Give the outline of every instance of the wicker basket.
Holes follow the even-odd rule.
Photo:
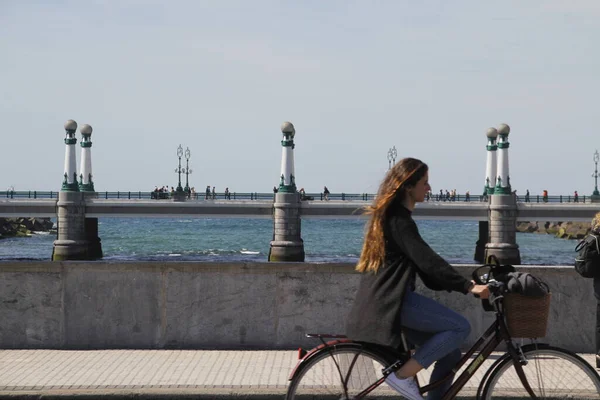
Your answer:
[[[536,338],[546,336],[547,325],[551,298],[551,294],[549,293],[542,297],[529,297],[515,293],[506,293],[504,296],[504,304],[507,326],[511,336],[517,338]]]

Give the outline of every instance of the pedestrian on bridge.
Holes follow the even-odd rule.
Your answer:
[[[578,203],[578,197],[579,199],[578,192],[579,191],[574,191],[574,202],[577,203]]]
[[[323,195],[324,193],[324,198],[327,202],[329,200],[329,196],[330,192],[328,188],[326,187],[328,186],[324,186]]]

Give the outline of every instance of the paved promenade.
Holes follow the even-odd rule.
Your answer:
[[[196,350],[101,350],[79,351],[51,350],[0,350],[0,398],[21,399],[50,399],[135,398],[160,399],[181,398],[214,399],[282,399],[287,387],[287,378],[297,360],[297,351],[218,351]],[[486,367],[485,363],[472,380],[463,390],[462,397],[472,397]],[[591,364],[594,360],[593,355],[582,355]],[[426,373],[420,378],[427,379]]]

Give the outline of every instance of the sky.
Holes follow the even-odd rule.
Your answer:
[[[594,150],[600,147],[600,137],[595,129],[600,89],[600,53],[598,49],[600,4],[597,0],[499,1],[312,1],[49,0],[0,0],[0,190],[14,185],[15,190],[60,190],[64,168],[64,122],[69,119],[93,126],[92,167],[96,191],[137,191],[177,185],[177,146],[191,149],[189,185],[202,192],[208,185],[237,192],[269,192],[279,181],[281,166],[281,124],[286,120],[295,124],[295,168],[297,185],[309,192],[320,192],[325,184],[332,193],[375,193],[388,167],[387,151],[395,145],[398,159],[415,156],[428,164],[431,188],[480,194],[485,183],[486,129],[505,123],[511,127],[509,157],[511,185],[518,192],[561,194],[591,194],[594,188]],[[78,171],[81,156],[77,142]]]

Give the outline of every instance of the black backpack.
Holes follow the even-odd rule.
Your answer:
[[[575,249],[578,253],[575,259],[575,269],[582,277],[589,278],[593,278],[600,277],[600,240],[598,236],[591,233],[578,243]]]

